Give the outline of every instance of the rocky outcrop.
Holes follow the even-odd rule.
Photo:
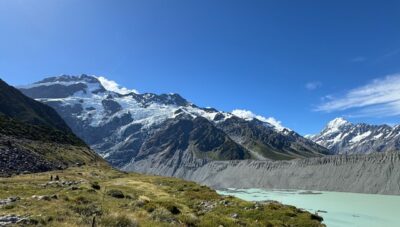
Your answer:
[[[0,177],[8,177],[16,174],[33,173],[64,169],[71,166],[78,166],[86,164],[101,163],[106,163],[100,157],[86,146],[75,146],[73,145],[56,143],[17,138],[0,133]]]
[[[330,156],[319,158],[299,159],[288,161],[258,161],[254,160],[234,161],[217,161],[201,163],[193,163],[189,166],[181,165],[172,172],[168,163],[154,165],[150,165],[148,160],[133,164],[129,170],[152,174],[172,176],[191,180],[217,188],[257,188],[280,189],[298,189],[353,192],[362,193],[393,194],[400,195],[400,153],[396,152],[388,152],[384,153],[375,153],[367,155],[344,155]]]
[[[0,226],[7,226],[15,224],[18,224],[27,220],[27,218],[25,217],[14,215],[7,215],[3,216],[0,216]]]
[[[12,176],[13,174],[24,173],[42,172],[51,170],[60,169],[63,167],[59,166],[46,160],[42,157],[28,150],[17,148],[8,147],[0,146],[0,177],[8,176]]]

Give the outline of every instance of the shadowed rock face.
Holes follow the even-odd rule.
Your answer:
[[[116,102],[111,99],[104,99],[103,101],[102,99],[102,104],[106,112],[110,115],[114,114],[121,110],[123,110],[122,109],[121,105],[117,102]]]
[[[317,157],[329,154],[329,151],[321,146],[306,139],[294,132],[286,129],[281,133],[274,133],[274,129],[266,126],[263,122],[255,119],[251,121],[246,121],[237,117],[233,117],[224,121],[223,121],[216,125],[225,132],[238,143],[242,145],[252,152],[253,155],[257,155],[273,160],[284,160],[293,159],[293,157],[299,158],[310,157]]]
[[[47,78],[41,81],[37,82],[32,86],[25,88],[23,87],[19,89],[26,95],[34,99],[39,98],[65,98],[74,94],[77,92],[81,92],[86,93],[89,84],[98,83],[97,79],[93,77],[85,75],[82,75],[78,77],[73,77],[66,75],[58,77],[53,77]],[[103,92],[106,90],[102,87],[99,87],[95,92]],[[44,85],[47,89],[42,89]]]
[[[170,119],[157,130],[145,141],[135,159],[136,160],[144,159],[151,155],[156,154],[164,158],[158,161],[162,162],[165,159],[169,159],[173,157],[175,152],[180,151],[186,151],[193,154],[191,156],[207,160],[239,160],[251,158],[249,152],[244,148],[234,142],[222,131],[214,127],[212,123],[205,119],[200,117],[193,119],[186,117],[187,118]]]
[[[86,85],[82,84],[75,84],[67,86],[57,85],[57,84],[53,86],[52,86],[47,89],[43,89],[40,87],[36,87],[29,89],[21,89],[22,92],[28,96],[32,98],[65,98],[75,93],[75,92],[82,91],[87,88]]]
[[[375,153],[367,155],[346,155],[328,156],[319,158],[299,159],[287,161],[258,161],[254,160],[232,161],[215,161],[204,163],[192,163],[187,166],[181,166],[172,171],[168,164],[163,164],[151,165],[145,161],[140,161],[126,170],[155,174],[178,177],[208,185],[217,188],[256,188],[279,189],[301,189],[310,190],[343,191],[348,192],[389,194],[400,195],[400,153],[396,152],[386,152],[384,153]]]

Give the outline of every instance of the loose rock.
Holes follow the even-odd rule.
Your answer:
[[[17,224],[21,222],[26,220],[26,218],[24,217],[13,215],[7,215],[5,216],[0,216],[0,226],[4,226],[12,224]]]

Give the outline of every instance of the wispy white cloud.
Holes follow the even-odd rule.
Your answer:
[[[326,95],[322,97],[319,99],[323,102],[326,102],[334,99],[334,96],[332,95]]]
[[[325,99],[325,101],[315,109],[316,111],[333,112],[333,111],[354,110],[354,113],[350,115],[354,117],[379,116],[393,116],[400,115],[400,74],[393,74],[380,79],[376,79],[365,85],[351,90],[347,92],[342,96],[337,98],[333,97],[330,99]]]
[[[400,48],[396,48],[398,49],[393,49],[378,57],[377,58],[375,61],[375,62],[379,62],[387,60],[400,54]]]
[[[263,116],[257,115],[252,112],[248,110],[238,109],[236,109],[232,111],[232,114],[240,118],[247,120],[251,120],[256,119],[260,121],[268,123],[272,125],[276,128],[281,131],[282,130],[286,128],[282,126],[281,122],[272,117],[269,117],[267,118]]]
[[[322,83],[318,81],[313,81],[306,83],[305,88],[308,90],[315,90],[322,86]]]
[[[97,78],[105,89],[109,91],[112,91],[121,94],[128,94],[133,92],[134,93],[138,94],[139,92],[136,90],[132,89],[128,89],[119,85],[119,84],[114,81],[110,80],[107,79],[107,78],[100,76],[101,77],[97,77]]]
[[[385,58],[392,57],[397,55],[400,54],[400,48],[396,49],[395,49],[391,51],[386,53],[386,54],[381,57]]]
[[[355,57],[349,60],[352,62],[363,62],[367,61],[367,58],[363,56],[359,56]]]

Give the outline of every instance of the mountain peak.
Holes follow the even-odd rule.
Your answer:
[[[291,131],[291,130],[282,126],[280,121],[276,120],[276,119],[271,117],[267,118],[259,115],[257,115],[250,111],[248,110],[236,109],[231,112],[231,113],[237,117],[238,117],[247,121],[251,121],[255,119],[269,125],[270,126],[274,128],[278,131],[281,132],[285,130],[287,130]]]
[[[341,117],[337,117],[339,118],[336,118],[332,120],[327,124],[327,128],[330,129],[338,129],[342,127],[343,126],[347,125],[351,125],[351,123],[343,118]]]
[[[89,96],[95,94],[104,93],[104,95],[108,95],[113,92],[116,95],[127,95],[132,94],[136,95],[139,93],[135,90],[131,90],[121,86],[114,81],[108,79],[104,77],[91,75],[81,74],[83,75],[65,75],[50,77],[46,78],[42,80],[29,85],[23,86],[18,87],[24,94],[32,98],[64,98],[75,95],[84,96]]]
[[[386,125],[374,125],[363,123],[359,123],[353,124],[342,118],[336,118],[328,123],[324,130],[320,133],[314,136],[308,137],[313,141],[331,150],[331,152],[335,154],[356,153],[367,153],[399,150],[399,144],[400,135],[396,128]]]
[[[130,93],[138,94],[138,91],[133,89],[129,89],[119,85],[119,84],[112,80],[110,80],[102,76],[98,76],[82,74],[83,75],[65,75],[50,77],[44,79],[27,86],[21,86],[18,88],[27,89],[42,86],[47,86],[58,85],[69,86],[79,84],[91,85],[97,87],[102,90],[104,90],[116,93],[123,95],[132,94]]]
[[[70,83],[77,82],[96,83],[100,83],[100,81],[94,76],[89,76],[85,74],[79,75],[81,76],[71,75],[67,75],[63,74],[65,75],[49,77],[42,80],[34,83],[35,84],[42,84],[61,83]]]
[[[98,77],[95,77],[101,84],[106,90],[118,93],[122,95],[124,95],[132,93],[139,94],[139,93],[137,90],[131,89],[126,88],[120,85],[114,81],[108,79],[102,76]]]

